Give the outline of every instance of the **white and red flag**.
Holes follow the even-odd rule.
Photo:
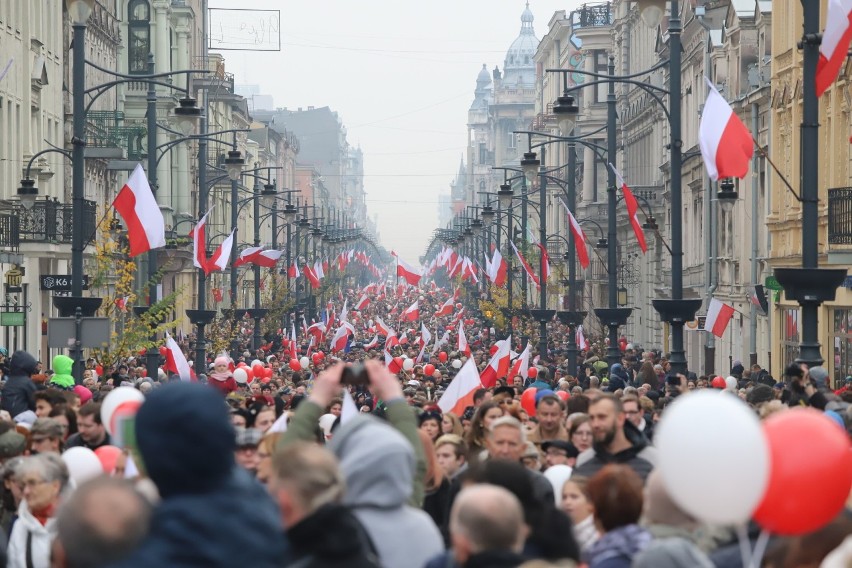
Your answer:
[[[190,233],[193,240],[193,262],[194,266],[203,270],[208,273],[207,267],[206,248],[206,223],[210,212],[209,209],[195,226]]]
[[[465,332],[464,327],[464,323],[460,321],[459,325],[458,336],[458,351],[465,354],[469,358],[471,355],[471,350],[468,343]]]
[[[365,293],[361,297],[356,304],[353,309],[359,311],[366,309],[369,305],[371,301],[369,295]]]
[[[397,276],[404,278],[407,283],[416,287],[419,283],[421,278],[421,270],[410,265],[397,255]]]
[[[121,311],[127,311],[127,305],[130,300],[130,296],[125,296],[123,297],[119,297],[114,300],[116,307]]]
[[[508,375],[510,377],[514,377],[519,375],[526,379],[528,378],[529,363],[530,357],[530,343],[528,342],[524,350],[516,359]]]
[[[511,345],[511,335],[507,339],[494,343],[498,348],[485,368],[480,375],[480,379],[484,388],[489,388],[494,386],[499,378],[505,377],[508,372],[510,367]]]
[[[414,321],[419,319],[419,300],[416,300],[412,305],[405,309],[403,313],[403,318],[407,321]]]
[[[444,393],[438,402],[439,408],[445,413],[451,412],[459,416],[463,414],[466,408],[473,405],[474,392],[482,387],[476,365],[472,359],[468,359],[447,387]]]
[[[546,247],[541,243],[536,243],[536,245],[540,250],[541,272],[543,275],[543,280],[545,284],[549,278],[551,273],[551,266],[549,260],[549,256],[547,252]]]
[[[639,246],[643,253],[647,253],[647,245],[642,227],[639,221],[637,213],[638,209],[638,202],[630,189],[619,172],[612,163],[608,163],[615,176],[617,185],[621,188],[628,213],[628,216]]]
[[[351,326],[344,322],[339,326],[331,340],[330,345],[332,352],[342,351],[346,346],[351,330]]]
[[[233,229],[231,233],[219,246],[210,258],[207,260],[206,265],[205,273],[208,274],[215,271],[224,271],[227,267],[230,257],[233,245],[233,242],[236,229]]]
[[[449,298],[439,309],[435,314],[435,317],[441,317],[449,315],[453,312],[454,302],[452,298]]]
[[[747,174],[754,149],[754,141],[750,132],[711,82],[705,78],[709,91],[702,114],[699,129],[699,146],[708,174],[712,180],[716,181],[721,178],[737,177],[741,179]]]
[[[131,257],[165,246],[165,221],[141,164],[138,164],[114,200],[113,205],[124,221],[127,228],[130,253]]]
[[[376,330],[379,335],[390,336],[391,328],[380,318],[376,316],[374,323]]]
[[[249,247],[240,252],[240,254],[234,264],[235,267],[250,263],[267,268],[273,268],[284,251],[276,250],[265,250],[261,247]]]
[[[402,369],[402,365],[391,355],[386,345],[386,349],[384,351],[385,364],[389,371],[393,374],[398,374]]]
[[[587,238],[582,228],[566,204],[560,199],[560,202],[566,210],[568,216],[569,224],[574,239],[577,258],[584,269],[588,267],[590,263],[587,248]]]
[[[575,335],[576,343],[579,349],[586,350],[590,348],[591,346],[584,334],[583,325],[578,325]]]
[[[301,272],[299,269],[298,265],[298,261],[294,261],[292,265],[288,268],[288,276],[291,278],[297,278],[301,276]]]
[[[368,350],[374,348],[378,345],[378,335],[375,335],[373,339],[369,342],[363,345],[363,350]]]
[[[733,307],[726,304],[714,298],[711,298],[708,308],[704,327],[704,331],[709,331],[718,337],[722,337],[735,311]]]
[[[510,243],[517,257],[521,263],[525,271],[530,278],[535,284],[537,288],[540,288],[540,284],[539,279],[535,274],[525,258],[521,255],[520,251],[516,248],[515,244],[510,240]]]
[[[506,261],[502,256],[499,250],[495,249],[493,257],[489,264],[488,276],[489,278],[495,286],[501,287],[505,284],[508,270],[508,265]]]
[[[819,58],[815,77],[816,87],[816,96],[820,97],[836,79],[846,59],[852,39],[852,0],[828,0],[826,26],[822,36],[819,51]]]
[[[316,289],[321,286],[320,280],[317,275],[311,267],[307,263],[303,268],[303,272],[306,277],[310,283],[312,288]]]
[[[181,381],[191,381],[191,369],[184,354],[175,340],[166,331],[166,361],[165,368],[170,371],[180,376]]]

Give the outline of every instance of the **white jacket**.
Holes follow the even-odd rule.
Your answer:
[[[50,518],[44,526],[33,516],[28,507],[26,501],[22,501],[18,509],[18,517],[14,524],[9,541],[8,552],[8,568],[27,568],[27,547],[28,535],[32,535],[30,544],[32,564],[33,568],[50,568],[50,556],[52,540],[56,537],[56,518]]]

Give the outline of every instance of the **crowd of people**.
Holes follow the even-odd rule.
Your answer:
[[[762,419],[800,405],[819,409],[852,438],[852,377],[832,392],[825,369],[790,366],[777,381],[757,365],[747,370],[737,362],[728,377],[673,374],[663,353],[624,342],[621,362],[609,365],[597,347],[584,352],[575,368],[568,364],[565,339],[572,331],[553,321],[547,353],[532,353],[530,367],[498,376],[495,384],[475,389],[462,412],[444,412],[439,403],[469,358],[483,372],[500,335],[477,309],[441,287],[375,285],[343,292],[334,311],[329,305],[324,326],[303,324],[294,342],[288,330],[260,349],[210,355],[209,367],[186,382],[164,370],[152,378],[131,358],[106,367],[90,359],[79,385],[72,379],[72,359],[59,354],[47,369],[27,352],[0,353],[0,456],[3,498],[0,512],[1,566],[34,568],[197,566],[442,568],[585,566],[592,568],[748,567],[742,547],[753,548],[761,528],[708,525],[685,510],[669,492],[660,470],[654,432],[670,404],[695,392],[718,391],[719,396],[737,397]],[[852,498],[842,513],[815,532],[794,536],[773,535],[759,567],[852,567]],[[111,435],[103,416],[112,392],[120,388],[136,389],[145,397],[134,418],[132,440]],[[103,471],[82,477],[67,456],[83,450],[97,454]],[[336,350],[330,341],[343,321],[352,328],[344,347]],[[416,319],[404,313],[413,302],[419,306]],[[526,347],[512,339],[513,357]],[[449,302],[453,310],[435,317]],[[182,345],[189,353],[191,335]]]

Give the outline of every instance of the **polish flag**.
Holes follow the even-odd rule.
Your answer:
[[[314,264],[313,271],[317,278],[320,279],[324,278],[325,275],[323,270],[322,263],[319,259],[317,259]]]
[[[510,239],[510,243],[517,257],[518,258],[527,274],[535,284],[537,288],[540,288],[540,283],[538,277],[534,273],[532,269],[516,247],[514,243]]]
[[[727,102],[709,80],[705,79],[710,90],[707,97],[699,127],[699,146],[708,174],[712,180],[716,181],[721,178],[736,177],[742,179],[748,171],[749,163],[754,151],[754,143],[752,135]],[[846,53],[844,48],[843,59]]]
[[[444,393],[437,403],[443,413],[451,412],[459,416],[463,414],[466,408],[473,405],[474,392],[483,387],[473,359],[468,359],[447,387]]]
[[[583,326],[578,324],[575,338],[577,346],[582,350],[588,350],[591,346],[589,342],[586,338],[584,334]]]
[[[207,266],[206,251],[206,223],[210,212],[209,209],[189,234],[193,239],[193,263],[195,267],[203,269],[206,275],[208,273]]]
[[[403,312],[403,318],[408,321],[413,321],[419,319],[419,301],[420,300],[416,301]]]
[[[431,352],[433,354],[437,352],[440,347],[449,343],[450,336],[449,331],[445,331],[443,336],[439,339],[437,339],[435,344]]]
[[[369,296],[365,293],[361,297],[356,304],[353,309],[359,311],[366,309],[370,305],[370,300]]]
[[[463,258],[457,255],[456,254],[456,259],[452,266],[448,271],[448,278],[453,278],[458,275],[461,271],[463,267]],[[446,265],[450,267],[450,264]]]
[[[432,335],[426,327],[422,322],[421,327],[421,335],[419,340],[422,346],[425,347],[431,341]]]
[[[377,331],[379,335],[389,336],[390,334],[391,328],[385,324],[381,318],[376,317],[374,322]]]
[[[528,376],[530,353],[530,343],[528,342],[524,350],[515,361],[508,375],[510,377],[514,377],[519,375],[526,379]]]
[[[114,302],[117,308],[122,311],[126,311],[127,307],[127,303],[130,301],[130,296],[120,297],[115,299]]]
[[[344,304],[342,308],[339,316],[339,320],[344,323],[348,322],[348,297],[344,302]]]
[[[222,242],[210,258],[207,260],[205,272],[208,274],[214,271],[223,271],[226,269],[232,250],[234,237],[236,229],[234,229],[230,235]]]
[[[339,327],[330,341],[330,345],[332,352],[342,351],[346,346],[350,332],[350,327],[344,323]]]
[[[142,253],[165,246],[165,223],[164,219],[141,164],[138,164],[114,200],[113,205],[124,221],[127,228],[130,252],[130,256],[134,257]]]
[[[378,335],[375,335],[373,339],[369,342],[363,345],[363,350],[368,350],[373,348],[377,346],[378,342]]]
[[[384,352],[385,364],[389,371],[393,374],[398,374],[402,369],[402,365],[397,363],[394,358],[386,348]]]
[[[498,348],[485,368],[480,375],[480,379],[484,387],[489,388],[493,387],[499,378],[505,377],[508,372],[510,367],[511,343],[511,335],[506,339],[495,343]]]
[[[449,315],[452,313],[454,305],[453,299],[451,297],[443,304],[435,314],[435,317],[441,317]]]
[[[327,258],[322,259],[322,265],[323,275],[328,274],[329,270],[329,263]]]
[[[506,282],[508,267],[507,262],[503,258],[499,250],[495,249],[493,257],[490,263],[490,268],[488,275],[495,286],[502,287]]]
[[[301,276],[301,273],[299,269],[297,261],[294,261],[293,265],[288,268],[288,277],[291,278],[297,278]]]
[[[458,351],[465,354],[469,358],[471,355],[471,350],[469,346],[464,329],[463,321],[459,323],[458,338]]]
[[[403,277],[407,283],[414,286],[418,285],[421,278],[421,270],[412,266],[403,260],[401,257],[397,256],[397,277]]]
[[[551,272],[551,268],[546,248],[542,243],[536,243],[536,245],[540,250],[540,259],[542,264],[542,268],[541,272],[544,276],[544,282],[546,283],[550,276]]]
[[[828,88],[837,77],[846,59],[852,39],[852,0],[828,0],[826,27],[823,33],[820,45],[816,74],[816,96],[820,97]]]
[[[639,221],[637,213],[638,209],[638,202],[619,172],[611,162],[609,166],[612,170],[616,178],[617,184],[621,187],[627,208],[629,219],[638,243],[643,253],[647,253],[647,244],[645,238],[643,229]]]
[[[303,268],[303,272],[310,283],[312,288],[316,289],[320,287],[321,285],[320,281],[317,275],[314,271],[310,266],[306,264]]]
[[[326,325],[322,322],[318,322],[313,324],[306,329],[306,334],[310,335],[316,338],[318,344],[321,341],[327,330]]]
[[[245,264],[249,263],[254,255],[259,254],[263,250],[262,247],[249,247],[242,250],[239,254],[233,265],[234,267],[238,267]]]
[[[276,250],[263,250],[253,258],[252,261],[256,265],[267,268],[274,268],[284,251]]]
[[[709,331],[721,339],[735,311],[733,307],[713,298],[711,298],[708,308],[706,319],[704,327],[704,331]]]
[[[590,263],[587,250],[587,238],[582,228],[566,204],[560,199],[560,202],[567,212],[570,228],[574,238],[576,253],[581,266],[584,269],[588,267]]]
[[[191,381],[191,369],[184,354],[174,339],[166,331],[166,361],[165,368],[170,371],[180,376],[181,381]]]

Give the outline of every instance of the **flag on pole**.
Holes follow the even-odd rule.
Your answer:
[[[535,284],[537,288],[540,288],[540,283],[538,278],[535,274],[530,266],[510,239],[510,243],[517,257],[521,263],[525,271],[530,278]]]
[[[363,350],[368,350],[376,347],[378,343],[378,334],[374,336],[374,337],[371,341],[363,345]]]
[[[452,313],[454,305],[453,304],[453,299],[449,298],[439,309],[435,314],[435,317],[440,317],[449,315]]]
[[[298,266],[298,262],[294,261],[292,265],[288,268],[288,274],[289,278],[297,278],[301,276],[301,273]]]
[[[529,363],[530,357],[530,343],[528,342],[524,350],[515,361],[508,375],[510,377],[514,377],[519,375],[526,379],[528,378]]]
[[[722,337],[735,311],[733,307],[726,304],[714,298],[711,298],[708,309],[704,327],[704,331],[712,332],[717,337]]]
[[[233,229],[231,233],[219,246],[213,254],[207,261],[206,266],[206,273],[208,274],[214,271],[224,271],[227,267],[233,245],[233,241],[236,229]]]
[[[150,250],[165,247],[165,221],[141,164],[138,164],[114,200],[113,205],[124,221],[127,227],[130,255],[134,257]]]
[[[638,209],[638,202],[619,172],[612,163],[608,163],[615,176],[617,184],[621,189],[623,194],[628,213],[628,216],[639,246],[643,253],[647,253],[647,245],[642,227],[639,221],[637,213]]]
[[[208,273],[207,267],[206,248],[206,224],[210,211],[208,210],[192,230],[190,234],[193,240],[193,262],[194,266],[203,270]]]
[[[447,413],[451,412],[459,416],[463,415],[466,408],[473,405],[473,397],[476,390],[482,387],[478,371],[473,359],[468,359],[447,387],[444,393],[437,403],[443,413]]]
[[[506,261],[502,256],[499,250],[495,248],[493,257],[489,264],[490,268],[488,272],[489,278],[495,286],[502,287],[506,281],[508,269],[508,265]]]
[[[460,321],[459,323],[458,338],[458,351],[465,354],[467,357],[471,357],[471,350],[468,344],[464,328],[464,323]]]
[[[828,0],[826,24],[822,37],[819,49],[819,56],[815,78],[816,86],[816,96],[820,97],[836,79],[846,59],[852,39],[852,0]]]
[[[419,317],[419,300],[417,300],[403,312],[403,318],[408,321],[416,321]]]
[[[750,132],[711,82],[705,78],[709,91],[701,118],[699,129],[699,146],[708,174],[713,181],[723,178],[736,177],[741,179],[747,174],[754,149],[754,141]]]
[[[490,388],[494,386],[499,378],[505,377],[509,370],[510,365],[511,339],[511,335],[506,339],[495,343],[498,348],[485,368],[480,375],[480,379],[484,388]]]
[[[176,341],[166,331],[166,369],[180,376],[181,381],[191,381],[191,370],[185,356]]]
[[[415,286],[419,284],[421,277],[421,270],[410,265],[397,255],[397,276],[401,277],[409,284]]]
[[[590,263],[587,248],[587,238],[582,228],[566,204],[560,199],[560,202],[565,209],[568,216],[569,224],[574,239],[577,258],[582,268],[587,268]]]
[[[361,311],[365,309],[369,306],[370,302],[370,297],[365,292],[361,297],[356,304],[353,309],[358,310],[356,311]]]

